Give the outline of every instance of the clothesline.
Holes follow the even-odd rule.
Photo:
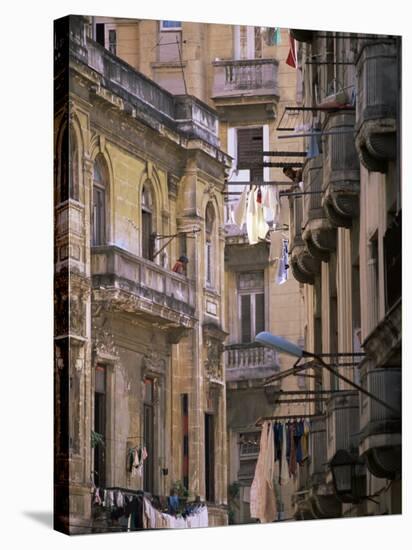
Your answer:
[[[296,415],[279,415],[275,416],[263,417],[258,418],[258,419],[255,424],[258,427],[260,427],[264,421],[288,420],[299,420],[317,417],[321,416],[323,415],[315,414],[298,415],[294,414]]]
[[[161,528],[183,528],[208,527],[208,513],[206,505],[202,502],[196,501],[185,504],[183,509],[179,509],[179,497],[156,497],[142,491],[116,487],[104,488],[94,487],[93,492],[93,504],[108,509],[111,513],[112,520],[117,520],[120,528],[127,531],[134,530]]]
[[[259,454],[256,466],[255,473],[250,492],[250,516],[258,519],[263,523],[275,521],[279,507],[280,487],[285,485],[292,479],[296,477],[298,469],[309,458],[309,443],[310,423],[304,416],[298,417],[299,421],[278,422],[282,416],[278,415],[275,422],[265,420],[261,432],[259,448]]]

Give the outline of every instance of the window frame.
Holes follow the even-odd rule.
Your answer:
[[[160,32],[170,32],[170,31],[174,32],[181,31],[182,29],[182,21],[164,20],[160,20],[159,24],[159,28]],[[164,27],[164,22],[179,23],[181,24],[178,26],[168,27]]]
[[[142,257],[150,261],[154,261],[153,254],[154,256],[154,243],[152,240],[152,236],[155,231],[155,210],[154,203],[155,205],[153,188],[149,181],[147,181],[143,184],[140,199],[141,226],[140,247]],[[150,230],[148,235],[146,235],[145,226],[143,222],[145,216],[150,216]],[[149,200],[147,204],[144,199],[145,195],[149,197]]]
[[[238,307],[238,316],[239,320],[238,329],[239,341],[243,344],[253,343],[255,337],[257,333],[256,322],[256,296],[259,295],[263,296],[263,330],[265,330],[266,324],[266,306],[264,270],[253,270],[255,271],[240,272],[238,275],[237,285]],[[243,336],[243,326],[242,303],[242,297],[249,296],[250,304],[250,337],[249,341],[244,341]],[[262,273],[262,284],[251,288],[240,289],[240,277],[248,273]]]
[[[107,244],[108,233],[107,229],[108,215],[108,172],[104,157],[100,159],[99,155],[94,159],[93,182],[92,189],[91,236],[91,246],[103,246]],[[103,198],[103,204],[101,210],[103,216],[99,216],[99,226],[96,225],[95,202],[95,190],[100,193]],[[99,168],[100,176],[100,180],[95,179],[95,170]],[[98,229],[101,236],[100,239],[96,239],[97,229]],[[100,166],[96,166],[97,162]]]

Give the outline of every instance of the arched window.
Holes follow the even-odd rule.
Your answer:
[[[205,261],[206,283],[208,286],[212,286],[213,282],[213,258],[214,254],[213,239],[213,233],[215,217],[215,212],[212,204],[209,202],[206,208],[205,221],[205,233],[206,231],[205,240]]]
[[[69,136],[69,197],[74,200],[79,201],[79,160],[78,149],[75,136],[72,129]]]
[[[153,220],[154,216],[153,201],[150,185],[145,183],[142,190],[141,206],[142,228],[142,257],[153,261],[154,249],[154,231]]]
[[[60,158],[60,202],[68,201],[69,195],[69,148],[68,129],[67,124],[64,129],[61,143]]]
[[[107,208],[107,189],[108,175],[106,163],[102,155],[97,155],[94,165],[93,184],[92,226],[91,238],[92,240],[92,246],[97,246],[106,244],[107,232],[106,228]]]
[[[69,131],[67,124],[64,129],[61,144],[60,167],[60,202],[64,202],[70,198],[77,201],[79,200],[79,171],[78,150],[76,140],[73,131]]]

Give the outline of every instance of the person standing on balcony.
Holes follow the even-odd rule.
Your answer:
[[[180,274],[186,275],[186,272],[187,264],[189,261],[187,257],[183,255],[179,257],[172,269],[172,271],[177,273]]]

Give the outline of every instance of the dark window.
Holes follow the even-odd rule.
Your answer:
[[[69,137],[70,144],[69,159],[69,197],[75,200],[79,200],[79,168],[78,151],[75,138],[71,130]]]
[[[205,262],[206,266],[206,283],[212,286],[213,280],[213,269],[212,265],[213,261],[213,232],[214,222],[215,216],[214,209],[211,203],[208,203],[206,210],[205,222],[206,236]]]
[[[145,382],[144,415],[144,432],[143,434],[145,447],[148,455],[144,463],[144,470],[143,474],[144,478],[144,491],[153,493],[154,488],[153,484],[154,464],[154,453],[155,449],[154,444],[154,426],[153,393],[153,380],[146,377]]]
[[[240,335],[242,344],[252,342],[257,334],[265,330],[265,317],[264,282],[264,275],[263,271],[257,271],[255,272],[245,272],[238,275],[238,289],[240,300]]]
[[[210,502],[214,502],[215,498],[215,476],[214,471],[215,467],[214,454],[214,417],[210,414],[205,414],[205,479],[206,501]]]
[[[94,482],[97,487],[104,487],[106,482],[106,459],[105,454],[107,442],[106,441],[106,370],[104,366],[96,366],[95,371],[95,391],[94,424],[94,431],[103,438],[103,444],[97,444],[94,448]]]
[[[242,295],[241,298],[241,339],[242,343],[247,343],[251,341],[251,295]]]
[[[109,32],[109,41],[108,48],[111,53],[115,55],[116,55],[117,47],[117,37],[116,30],[112,29],[110,29]]]
[[[189,489],[189,436],[188,413],[188,394],[182,394],[182,422],[183,444],[183,461],[182,474],[183,484],[186,489]]]
[[[57,413],[55,420],[59,420],[58,438],[59,446],[59,453],[66,455],[68,451],[69,431],[69,352],[67,343],[62,342],[59,347],[60,351],[60,358],[61,368],[58,369],[58,378],[57,378],[59,385],[58,403],[56,403]]]
[[[401,214],[400,212],[389,226],[384,236],[383,242],[384,250],[385,272],[385,290],[386,308],[387,310],[391,308],[401,296],[402,278],[401,249]]]
[[[105,24],[101,23],[97,23],[96,26],[96,41],[104,47],[105,45]]]
[[[255,297],[255,335],[263,331],[265,327],[264,312],[264,293],[260,294],[256,294]]]
[[[257,128],[239,128],[237,131],[237,169],[250,169],[250,181],[263,181],[263,130],[262,126]]]
[[[94,246],[101,245],[105,244],[104,232],[105,234],[105,193],[104,189],[94,186],[93,191],[93,233],[92,237]]]
[[[93,196],[92,223],[92,245],[95,246],[106,244],[106,189],[107,173],[105,168],[104,161],[101,157],[97,157],[94,167]]]
[[[149,187],[145,185],[142,191],[142,257],[153,261],[154,250],[153,217],[153,209],[152,196]]]
[[[69,148],[68,127],[66,126],[63,132],[62,140],[61,144],[60,161],[60,202],[68,201],[69,195]]]
[[[79,200],[79,166],[78,153],[75,136],[73,135],[73,131],[69,131],[67,124],[62,137],[60,159],[60,202],[66,201],[69,198],[76,200]]]

